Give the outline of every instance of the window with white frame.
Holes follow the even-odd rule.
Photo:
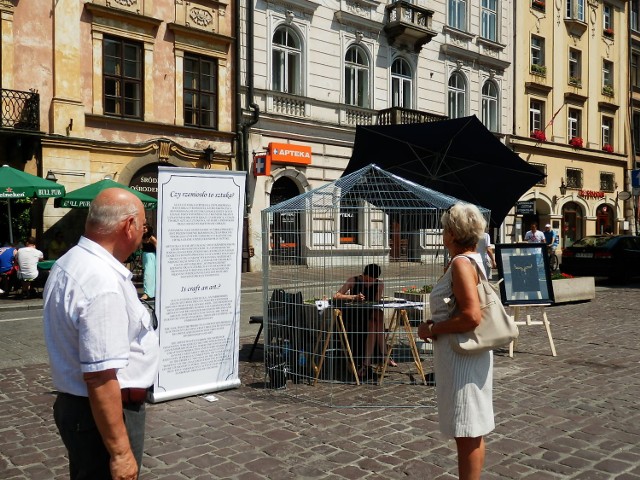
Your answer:
[[[614,118],[607,116],[602,116],[602,122],[601,126],[602,138],[601,140],[602,144],[603,149],[605,145],[609,145],[613,148],[613,130]]]
[[[392,64],[391,73],[392,106],[395,107],[411,108],[412,88],[412,73],[410,65],[404,58],[397,57]]]
[[[302,74],[302,47],[300,39],[298,35],[291,27],[285,26],[280,26],[274,31],[272,46],[272,90],[299,95],[301,94]]]
[[[369,78],[370,74],[369,65],[369,59],[364,49],[356,44],[348,48],[345,57],[345,104],[352,105],[365,108],[369,108]]]
[[[189,54],[185,54],[183,72],[183,87],[184,121],[186,125],[208,128],[217,128],[217,122],[217,60],[210,58]]]
[[[609,4],[604,3],[603,8],[603,30],[606,34],[609,31],[613,32],[613,7]]]
[[[481,23],[481,36],[492,41],[497,41],[497,14],[498,0],[482,0]]]
[[[583,174],[582,169],[572,168],[566,168],[566,185],[568,188],[579,189],[583,188]]]
[[[574,49],[569,49],[569,83],[575,85],[581,86],[581,51]]]
[[[585,0],[566,0],[566,18],[569,19],[578,20],[584,22],[585,20]]]
[[[568,139],[577,138],[581,136],[581,111],[573,108],[568,108]]]
[[[103,41],[103,110],[106,115],[113,115],[128,118],[143,118],[143,47],[141,43],[135,42],[122,38],[104,36]]]
[[[606,95],[613,96],[613,69],[614,67],[613,62],[607,60],[603,60],[602,73],[602,90]]]
[[[532,34],[531,39],[531,59],[532,71],[536,71],[534,66],[541,67],[545,67],[545,54],[544,56],[545,43],[544,38]]]
[[[530,99],[529,114],[529,126],[531,132],[538,130],[540,131],[544,131],[544,118],[545,102],[537,99]]]
[[[448,5],[449,5],[448,14],[448,25],[459,30],[466,30],[467,26],[466,21],[466,14],[467,4],[466,0],[449,0]]]
[[[448,87],[448,111],[450,119],[464,117],[466,113],[466,82],[462,74],[458,72],[454,72],[449,78]]]
[[[493,81],[487,80],[484,84],[482,90],[482,119],[483,123],[487,129],[493,132],[499,132],[498,121],[498,87]]]

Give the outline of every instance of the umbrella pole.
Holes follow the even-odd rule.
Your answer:
[[[8,216],[9,234],[9,241],[10,245],[13,245],[13,240],[12,223],[11,210],[10,203],[10,199],[7,199]]]

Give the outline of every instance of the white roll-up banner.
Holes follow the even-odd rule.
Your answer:
[[[159,166],[158,171],[158,206],[156,311],[160,344],[160,363],[150,400],[157,402],[239,387],[239,336],[243,221],[246,173]]]

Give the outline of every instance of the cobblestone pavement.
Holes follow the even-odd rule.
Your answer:
[[[377,478],[456,479],[455,444],[438,435],[436,411],[433,407],[433,388],[419,385],[350,387],[355,392],[365,388],[377,395],[394,395],[416,400],[417,408],[334,408],[295,397],[292,392],[325,392],[333,386],[324,382],[315,387],[301,385],[280,392],[263,388],[263,364],[245,359],[254,335],[243,323],[241,337],[241,388],[215,393],[219,401],[209,402],[198,396],[148,406],[147,436],[142,479],[292,479],[296,478],[348,479]],[[621,287],[599,285],[595,301],[555,306],[547,309],[558,354],[552,358],[543,327],[523,327],[513,360],[502,351],[495,354],[494,400],[497,428],[487,438],[487,454],[484,479],[620,479],[640,479],[640,356],[637,331],[640,314],[640,285]],[[66,453],[51,419],[54,396],[39,332],[39,320],[0,322],[0,478],[6,479],[66,479]],[[28,331],[27,339],[16,348],[16,329]],[[243,280],[243,301],[255,289]],[[8,343],[13,344],[11,360],[5,359]]]

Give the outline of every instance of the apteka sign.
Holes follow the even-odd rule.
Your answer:
[[[312,151],[311,147],[307,146],[291,144],[284,144],[272,142],[273,143],[269,143],[268,152],[271,163],[283,163],[290,164],[307,165],[311,164],[312,155]]]

